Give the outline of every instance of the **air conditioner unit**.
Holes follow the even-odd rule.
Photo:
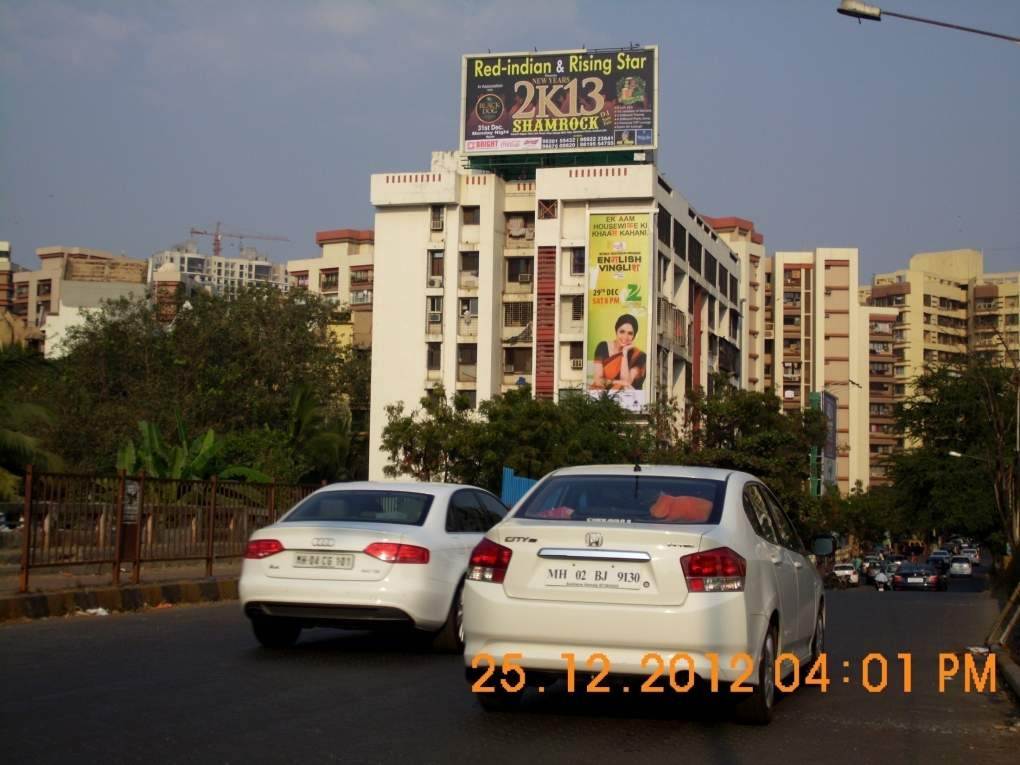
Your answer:
[[[437,323],[441,323],[442,319],[442,313],[437,311],[435,312],[428,312],[428,322],[433,324]]]
[[[443,277],[439,276],[431,276],[428,281],[429,287],[432,288],[442,288],[443,284]]]
[[[441,219],[436,220],[434,218],[431,222],[431,231],[442,231],[444,227],[444,221]]]
[[[517,278],[518,283],[525,284],[532,282],[532,273],[520,273]]]
[[[575,370],[579,370],[583,369],[584,359],[571,359],[571,369]]]

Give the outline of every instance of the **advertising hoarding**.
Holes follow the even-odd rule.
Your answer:
[[[651,150],[657,147],[657,47],[651,46],[615,50],[465,55],[462,63],[461,151],[476,155],[595,151],[626,149]]]
[[[652,234],[650,213],[613,213],[589,215],[586,313],[587,331],[586,386],[591,396],[596,397],[609,393],[625,408],[638,413],[647,403],[648,352],[651,347],[651,318]]]

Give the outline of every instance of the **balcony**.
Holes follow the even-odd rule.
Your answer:
[[[533,274],[529,273],[520,273],[508,278],[504,285],[504,292],[507,294],[532,294],[534,290],[534,283]]]
[[[441,337],[443,333],[443,328],[442,313],[438,311],[432,311],[426,313],[426,335]]]
[[[473,383],[477,382],[477,364],[468,364],[458,364],[457,371],[457,383]]]
[[[469,316],[467,317],[460,317],[458,320],[458,328],[457,335],[463,337],[477,337],[478,333],[478,316]]]
[[[477,271],[461,271],[458,277],[458,286],[462,289],[477,289],[479,285],[479,275]]]

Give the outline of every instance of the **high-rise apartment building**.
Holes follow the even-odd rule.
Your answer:
[[[271,261],[252,247],[242,247],[237,257],[209,255],[198,252],[196,241],[190,240],[164,251],[156,253],[149,258],[149,282],[153,281],[154,274],[162,266],[168,263],[177,267],[183,278],[194,280],[197,285],[207,289],[214,294],[231,297],[246,286],[257,284],[269,284],[284,290],[288,287],[286,266]]]
[[[732,250],[740,260],[739,298],[744,320],[744,334],[741,350],[741,363],[748,390],[764,391],[771,382],[765,378],[763,363],[765,339],[774,337],[773,326],[766,327],[764,310],[765,300],[764,276],[765,268],[763,261],[765,257],[764,236],[756,230],[753,222],[739,217],[723,217],[715,218],[703,216],[705,220]]]
[[[323,295],[329,301],[349,308],[349,318],[337,325],[343,340],[359,347],[371,346],[374,278],[374,232],[370,230],[339,229],[316,232],[316,242],[320,249],[320,257],[288,261],[287,266],[289,285]]]
[[[865,298],[862,303],[862,319],[867,325],[860,335],[868,337],[868,447],[869,453],[868,486],[888,485],[889,481],[885,459],[897,449],[903,446],[902,439],[895,429],[894,408],[896,397],[894,342],[894,329],[900,312],[894,308],[881,308],[868,305]]]
[[[837,399],[837,454],[836,477],[840,492],[845,494],[859,482],[866,488],[869,483],[869,447],[867,418],[864,414],[868,408],[868,343],[858,297],[858,251],[854,248],[820,248],[805,252],[778,252],[764,259],[764,338],[762,351],[764,386],[773,388],[782,400],[784,410],[793,411],[810,405],[812,393],[828,392]]]
[[[610,353],[621,333],[634,337],[628,383],[620,388],[623,399],[634,406],[666,397],[681,399],[695,386],[709,386],[711,373],[721,372],[741,387],[746,381],[741,359],[740,259],[649,162],[587,166],[539,167],[532,178],[517,180],[495,172],[468,169],[461,154],[436,152],[429,171],[372,175],[371,194],[375,208],[375,277],[369,477],[381,478],[386,456],[379,450],[388,405],[403,401],[410,409],[437,384],[466,396],[472,405],[519,385],[529,385],[535,396],[554,399],[569,391],[601,392],[596,370],[609,378]]]
[[[964,250],[918,253],[910,259],[908,268],[890,273],[875,275],[870,292],[870,305],[895,308],[898,314],[893,335],[895,394],[900,397],[908,394],[911,380],[933,364],[962,362],[971,354],[982,354],[996,363],[1006,363],[1007,354],[1017,359],[1020,343],[1020,272],[989,274],[983,273],[983,255],[979,250]]]
[[[13,303],[15,290],[14,283],[14,274],[25,269],[13,263],[11,256],[11,247],[9,242],[0,240],[0,348],[12,344],[20,345],[27,344],[29,332],[26,324],[22,318],[13,313]]]

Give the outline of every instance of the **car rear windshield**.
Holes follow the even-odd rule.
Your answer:
[[[613,523],[651,523],[676,525],[719,524],[725,491],[725,482],[705,479],[636,475],[630,476],[557,476],[544,481],[525,501],[515,513],[515,517],[559,521],[579,521]]]
[[[312,494],[285,516],[282,522],[335,521],[385,523],[411,525],[423,525],[433,500],[433,495],[410,492],[402,492],[383,490],[337,490]]]
[[[960,556],[952,557],[952,563],[970,564],[969,558],[964,557]]]

